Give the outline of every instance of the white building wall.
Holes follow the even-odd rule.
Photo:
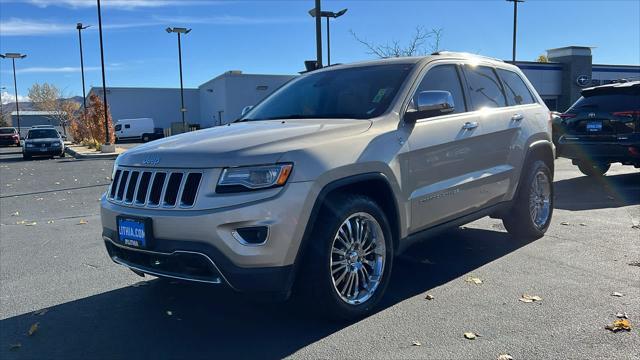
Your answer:
[[[203,127],[210,127],[224,124],[223,117],[227,93],[225,87],[225,79],[223,76],[219,76],[203,84],[199,87],[200,107],[200,117]]]
[[[107,99],[112,118],[115,123],[118,119],[135,118],[153,118],[156,127],[166,128],[170,128],[172,122],[182,122],[180,110],[181,106],[180,89],[154,88],[133,88],[107,87]],[[200,101],[198,89],[184,89],[184,94],[185,106],[187,110],[186,117],[187,123],[194,124],[200,123]],[[101,98],[102,94],[102,88],[92,88],[90,92],[97,93]]]

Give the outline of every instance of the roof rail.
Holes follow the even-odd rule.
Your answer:
[[[442,51],[438,51],[431,54],[432,55],[440,55],[457,56],[469,58],[473,57],[476,58],[482,58],[491,60],[495,61],[504,62],[504,60],[487,56],[479,55],[466,52],[462,52]]]

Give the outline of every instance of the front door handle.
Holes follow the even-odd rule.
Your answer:
[[[511,118],[511,120],[516,121],[520,121],[525,117],[520,113],[515,113]]]
[[[465,122],[463,126],[462,125],[462,129],[466,130],[470,130],[474,129],[478,127],[478,122]]]

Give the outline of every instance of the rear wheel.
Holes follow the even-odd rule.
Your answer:
[[[384,213],[375,202],[365,196],[352,196],[325,207],[316,224],[310,246],[310,251],[306,254],[303,272],[303,285],[310,300],[317,304],[314,308],[323,311],[332,318],[342,320],[353,320],[371,313],[382,298],[389,281],[393,260],[393,243],[389,225]]]
[[[585,160],[581,160],[577,162],[578,169],[585,175],[590,176],[602,176],[610,169],[610,164],[606,163],[593,163]]]
[[[550,169],[543,161],[538,160],[533,162],[523,175],[519,189],[510,212],[507,216],[503,218],[503,223],[508,232],[512,235],[516,237],[530,240],[542,237],[548,228],[552,218],[554,198],[553,187],[553,180]]]
[[[151,139],[149,135],[148,134],[144,134],[142,137],[142,141],[145,142],[145,143],[150,141]]]
[[[23,154],[23,159],[26,160],[31,160],[31,156],[26,154]]]

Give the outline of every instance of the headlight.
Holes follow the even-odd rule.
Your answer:
[[[26,143],[25,146],[31,148],[31,147],[35,147],[35,145],[31,143]]]
[[[61,143],[59,142],[54,142],[53,141],[52,146],[57,147],[61,146]]]
[[[278,164],[272,165],[231,168],[224,169],[217,184],[216,192],[221,193],[239,192],[246,191],[264,189],[282,186],[286,183],[293,168],[293,164]]]

